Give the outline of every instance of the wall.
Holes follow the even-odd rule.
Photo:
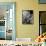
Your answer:
[[[16,18],[17,22],[16,20],[17,24],[16,22],[17,26],[16,24],[17,28],[16,27],[17,36],[16,34],[17,38],[26,38],[24,37],[29,38],[36,38],[38,35],[39,28],[38,25],[39,27],[38,22],[38,7],[37,0],[36,1],[34,0],[20,0],[16,2],[17,6],[17,14]],[[22,22],[22,10],[28,10],[26,9],[33,10],[34,16],[34,24],[32,25],[23,25]]]
[[[29,38],[36,38],[38,36],[39,30],[39,10],[46,10],[46,5],[42,5],[38,4],[38,0],[2,0],[4,1],[0,1],[1,2],[16,2],[16,19],[15,17],[16,21],[16,37],[19,38],[26,38],[24,37]],[[27,9],[32,10],[33,10],[34,16],[34,24],[33,25],[29,24],[31,25],[23,25],[22,22],[22,10],[29,10]]]

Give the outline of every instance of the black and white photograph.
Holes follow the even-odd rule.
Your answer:
[[[22,13],[22,24],[33,24],[33,19],[34,21],[33,16],[33,10],[23,10]]]

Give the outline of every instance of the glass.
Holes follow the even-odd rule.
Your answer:
[[[15,28],[14,17],[15,13],[14,15],[15,10],[14,12],[15,8],[14,10],[15,6],[15,4],[16,3],[12,2],[7,3],[9,2],[3,2],[1,3],[0,1],[0,32],[4,32],[4,34],[0,34],[2,36],[6,39],[7,40],[14,40],[15,39],[15,35],[14,31],[15,33]],[[5,36],[3,36],[3,35],[4,35]]]
[[[12,29],[10,29],[6,31],[6,40],[12,40]]]
[[[5,40],[5,32],[0,32],[0,40]]]
[[[46,0],[39,0],[39,3],[44,4],[46,4]]]
[[[46,32],[46,11],[40,11],[39,14],[39,28],[40,26],[39,30],[40,28],[39,35],[41,35],[41,34]]]
[[[42,30],[40,30],[42,34],[46,32],[46,25],[41,25],[40,29]]]
[[[40,24],[46,24],[46,11],[40,11]]]

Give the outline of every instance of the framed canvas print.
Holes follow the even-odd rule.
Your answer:
[[[46,4],[46,0],[39,0],[39,3],[42,4]]]
[[[46,11],[39,11],[39,34],[42,34],[46,32]]]
[[[15,40],[15,6],[16,8],[15,2],[0,2],[0,40]]]
[[[22,13],[22,24],[33,24],[33,10],[23,10]]]

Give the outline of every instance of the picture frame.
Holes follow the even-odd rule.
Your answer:
[[[33,10],[22,10],[22,24],[33,24],[34,23],[34,19]]]

